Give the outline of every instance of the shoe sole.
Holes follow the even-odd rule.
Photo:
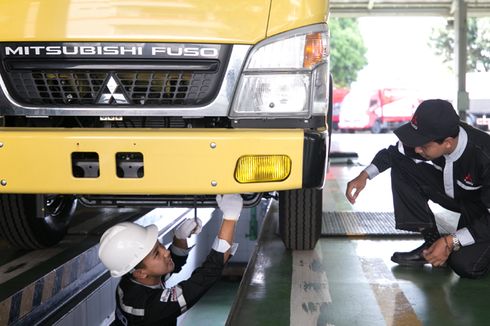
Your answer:
[[[422,266],[426,264],[430,264],[426,261],[400,261],[393,257],[391,257],[391,261],[401,266]]]

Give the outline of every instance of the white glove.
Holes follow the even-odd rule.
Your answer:
[[[240,194],[227,194],[223,195],[216,195],[216,199],[218,206],[223,213],[223,219],[232,220],[237,221],[240,215],[243,205],[243,200]]]
[[[179,239],[183,240],[188,238],[193,234],[198,234],[201,232],[202,226],[202,222],[199,218],[193,219],[195,218],[191,218],[187,219],[174,229],[174,236],[178,239]]]

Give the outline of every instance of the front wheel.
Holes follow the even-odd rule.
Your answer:
[[[0,232],[4,238],[14,246],[18,248],[27,249],[36,249],[48,247],[57,244],[65,235],[70,220],[76,208],[77,201],[73,196],[65,195],[31,195],[9,194],[2,194],[0,197]]]
[[[287,249],[296,250],[310,250],[314,248],[321,234],[322,208],[322,190],[314,188],[305,189],[282,191],[279,194],[279,229],[280,235]]]

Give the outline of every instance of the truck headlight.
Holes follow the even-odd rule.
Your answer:
[[[236,117],[258,117],[262,116],[281,117],[309,117],[313,114],[326,114],[328,107],[328,57],[329,53],[328,42],[328,33],[325,23],[302,28],[272,37],[256,45],[252,50],[248,58],[239,82],[232,107],[231,116]]]
[[[309,86],[309,77],[302,74],[295,75],[285,74],[271,74],[269,75],[247,75],[242,78],[241,83],[241,94],[251,94],[248,96],[239,96],[235,108],[235,112],[241,114],[253,113],[253,114],[288,113],[292,113],[296,112],[306,114],[307,110]]]

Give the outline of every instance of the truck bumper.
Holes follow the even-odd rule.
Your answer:
[[[170,195],[262,192],[315,187],[321,187],[323,183],[328,140],[328,134],[314,132],[306,134],[304,130],[204,129],[74,129],[0,128],[0,193],[106,194],[166,194]],[[287,155],[291,161],[291,172],[284,181],[241,184],[235,180],[234,173],[237,160],[244,155]],[[90,153],[95,159],[97,173],[89,177],[80,177],[75,173],[76,157],[80,154]],[[139,168],[143,167],[144,174],[128,178],[118,176],[118,166],[122,164],[131,165],[132,161],[124,162],[127,153],[136,153],[140,160],[132,163]],[[95,165],[90,159],[88,165]]]

